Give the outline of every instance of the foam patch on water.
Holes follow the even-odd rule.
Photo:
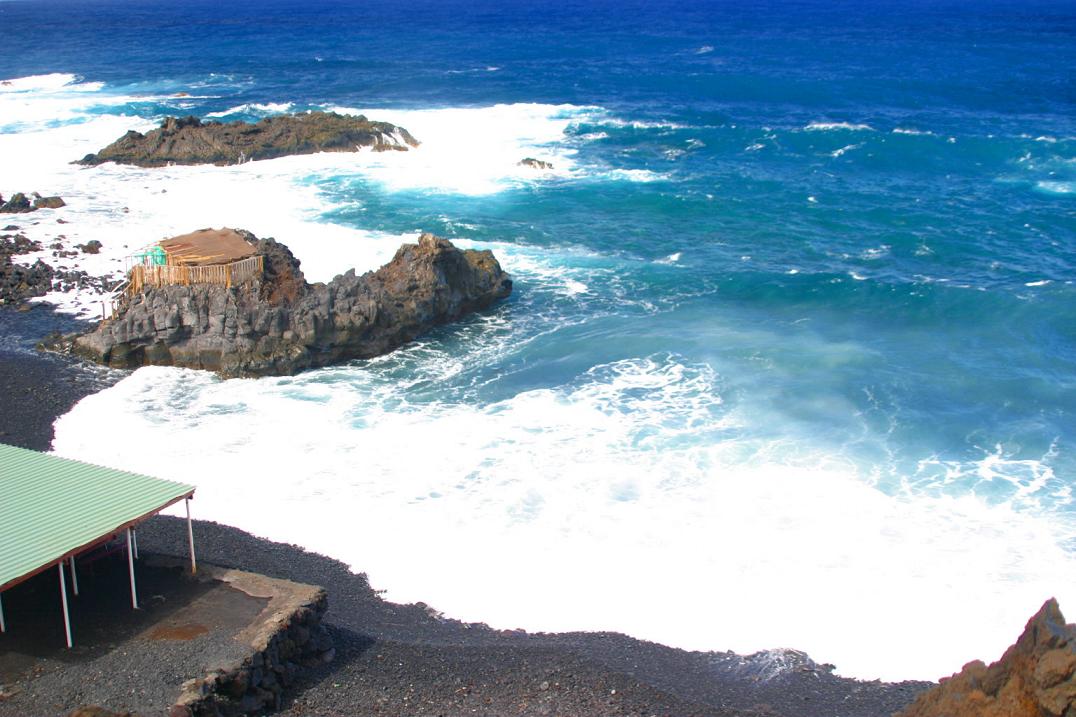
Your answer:
[[[874,131],[874,128],[867,124],[843,122],[811,122],[803,128],[807,131]]]
[[[1076,181],[1040,181],[1035,184],[1037,189],[1045,193],[1061,196],[1071,196],[1076,194]]]
[[[204,116],[208,118],[233,118],[239,115],[249,115],[270,116],[274,114],[286,113],[290,111],[294,108],[294,104],[289,102],[281,103],[246,103],[232,107],[226,110],[208,113]]]
[[[578,150],[565,144],[566,131],[578,115],[588,109],[569,105],[521,104],[476,108],[455,108],[420,110],[364,109],[330,106],[328,110],[391,122],[407,129],[421,144],[419,148],[406,152],[363,153],[362,173],[391,190],[430,190],[469,195],[487,195],[527,182],[583,176],[587,173],[574,160]],[[526,157],[552,163],[553,170],[540,171],[517,164]]]
[[[861,148],[864,144],[861,143],[857,144],[851,144],[830,152],[830,157],[838,158],[851,151]]]
[[[1076,605],[1076,559],[1060,547],[1067,534],[1047,515],[1020,510],[1018,504],[909,488],[893,496],[875,489],[854,462],[824,447],[750,438],[744,429],[758,419],[752,407],[725,406],[721,378],[711,367],[663,354],[598,365],[562,386],[525,391],[484,406],[429,399],[428,389],[467,369],[475,357],[449,356],[419,344],[404,356],[279,378],[222,381],[206,373],[170,368],[143,368],[115,386],[80,402],[56,423],[55,451],[66,456],[198,482],[195,514],[343,559],[395,602],[425,601],[450,617],[530,630],[615,630],[687,649],[753,652],[793,646],[849,675],[865,678],[932,678],[958,670],[970,658],[996,659],[1047,596]],[[1005,461],[994,461],[989,470],[1008,475]],[[399,360],[409,361],[404,375],[392,369]]]
[[[892,130],[892,134],[918,136],[936,136],[934,132],[912,128],[905,128],[897,127]]]

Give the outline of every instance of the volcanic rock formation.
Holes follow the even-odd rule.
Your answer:
[[[102,322],[94,331],[74,339],[73,352],[116,367],[133,368],[144,365],[172,365],[212,370],[227,376],[285,375],[311,368],[387,353],[436,326],[489,306],[511,292],[512,282],[490,251],[460,250],[446,240],[424,233],[416,244],[403,244],[387,265],[358,277],[352,269],[327,284],[307,284],[296,258],[283,244],[244,233],[265,259],[262,277],[234,287],[204,284],[151,287],[123,300],[114,319]]]
[[[389,123],[372,121],[363,116],[348,116],[324,112],[310,113],[269,117],[253,124],[239,121],[229,123],[203,122],[196,117],[166,118],[160,127],[143,134],[131,131],[96,154],[89,154],[76,163],[93,166],[109,161],[146,167],[159,167],[174,164],[206,164],[227,165],[291,155],[324,152],[352,152],[366,146],[376,151],[406,150],[419,144],[407,130]]]
[[[987,666],[979,660],[968,663],[961,671],[920,695],[899,717],[1076,717],[1076,624],[1066,624],[1056,600],[1050,599],[1030,621],[1016,643],[1008,649],[999,661]]]
[[[44,197],[34,192],[32,202],[24,193],[19,192],[11,196],[6,202],[0,195],[0,213],[28,213],[43,208],[59,208],[67,205],[60,196],[52,196]]]
[[[41,250],[41,245],[20,234],[13,235],[0,235],[0,304],[17,303],[29,298],[43,295],[51,289],[54,275],[54,269],[39,259],[29,266],[14,263],[11,257]]]

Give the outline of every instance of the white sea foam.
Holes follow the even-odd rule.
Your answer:
[[[874,131],[874,128],[866,124],[862,124],[843,122],[811,122],[803,128],[807,131]]]
[[[143,368],[115,386],[82,401],[56,424],[55,450],[62,455],[127,467],[153,465],[163,478],[199,479],[195,514],[338,557],[369,577],[392,601],[425,601],[450,617],[533,630],[611,629],[690,649],[731,649],[744,653],[791,645],[838,666],[839,673],[867,678],[932,678],[955,671],[971,656],[998,657],[1046,595],[1073,604],[1075,559],[1060,548],[1057,526],[1008,502],[999,504],[925,491],[886,496],[833,451],[778,443],[732,440],[741,427],[760,420],[750,404],[726,413],[719,376],[710,368],[660,354],[597,366],[563,387],[525,391],[487,406],[407,400],[407,387],[378,372],[392,357],[362,368],[339,367],[288,378],[221,381],[206,373],[168,368]],[[440,381],[462,368],[432,354],[414,368],[414,382]],[[989,470],[1005,475],[1015,467],[995,460]],[[676,611],[654,608],[675,599]]]
[[[232,107],[223,111],[207,113],[205,116],[209,118],[220,118],[227,117],[238,114],[259,114],[267,116],[291,111],[295,104],[288,102],[282,103],[246,103]]]
[[[849,152],[862,147],[862,143],[858,144],[853,144],[847,145],[834,151],[830,153],[830,156],[836,158],[840,157]]]
[[[919,136],[937,136],[932,131],[920,130],[912,128],[903,128],[897,127],[892,130],[892,134]]]
[[[1076,194],[1076,181],[1040,181],[1036,183],[1036,188],[1041,191],[1050,194],[1065,196]]]
[[[656,172],[650,170],[638,169],[615,169],[601,172],[595,172],[594,176],[600,179],[647,183],[659,181],[666,181],[672,178],[669,174]]]
[[[75,75],[58,73],[49,75],[37,76],[0,81],[0,134],[21,131],[35,131],[70,123],[79,123],[96,118],[98,113],[108,109],[141,104],[161,104],[181,110],[195,97],[188,95],[149,93],[134,94],[105,91],[103,82],[85,82]]]
[[[889,255],[892,247],[884,244],[877,247],[874,247],[863,250],[859,255],[860,258],[864,260],[877,260],[885,257]]]
[[[619,128],[646,129],[689,129],[689,125],[669,121],[657,120],[627,120],[602,113],[593,113],[585,117],[586,124],[595,124]]]
[[[709,45],[704,45],[695,50],[694,54],[699,55],[708,54],[714,52],[714,47]]]
[[[70,89],[74,87],[82,91],[93,91],[98,90],[102,87],[102,83],[80,83],[78,76],[68,73],[53,73],[44,75],[38,75],[0,80],[0,93],[8,93],[38,91],[53,91],[63,88]]]
[[[367,109],[332,107],[327,109],[347,114],[361,114],[404,127],[423,144],[417,149],[407,152],[366,153],[362,159],[361,172],[392,190],[432,190],[475,195],[496,193],[519,183],[558,177],[567,179],[587,176],[588,170],[578,166],[574,158],[577,151],[566,143],[566,131],[576,117],[589,109],[570,105],[513,104],[479,108],[453,108],[430,110]],[[547,173],[516,165],[521,159],[541,155],[555,166]]]

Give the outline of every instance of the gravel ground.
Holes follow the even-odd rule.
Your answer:
[[[124,373],[55,355],[38,352],[35,347],[38,341],[53,332],[68,333],[86,329],[87,324],[57,313],[46,305],[23,305],[23,307],[0,307],[0,442],[43,451],[49,450],[53,437],[53,423],[57,417],[67,412],[81,398],[116,382]]]
[[[340,562],[291,546],[263,540],[227,526],[198,521],[196,527],[200,560],[325,587],[331,597],[327,623],[337,643],[337,660],[300,680],[284,706],[283,714],[325,717],[363,714],[419,715],[677,715],[765,717],[886,717],[907,704],[930,683],[863,682],[836,677],[801,653],[790,651],[749,656],[682,651],[610,633],[535,634],[501,631],[445,619],[424,604],[398,605],[381,600],[362,575],[356,575]],[[73,330],[44,308],[23,312],[0,308],[0,441],[46,451],[51,442],[53,420],[81,398],[119,379],[122,374],[35,353],[31,346],[51,330]],[[169,555],[186,555],[185,522],[158,516],[140,530],[140,548]],[[674,600],[658,609],[677,610]]]

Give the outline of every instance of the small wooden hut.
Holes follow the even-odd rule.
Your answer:
[[[130,271],[128,292],[138,292],[148,286],[207,284],[217,284],[229,287],[240,284],[260,274],[264,270],[263,256],[256,254],[254,245],[235,229],[205,229],[163,240],[156,245],[134,256],[135,262]]]

